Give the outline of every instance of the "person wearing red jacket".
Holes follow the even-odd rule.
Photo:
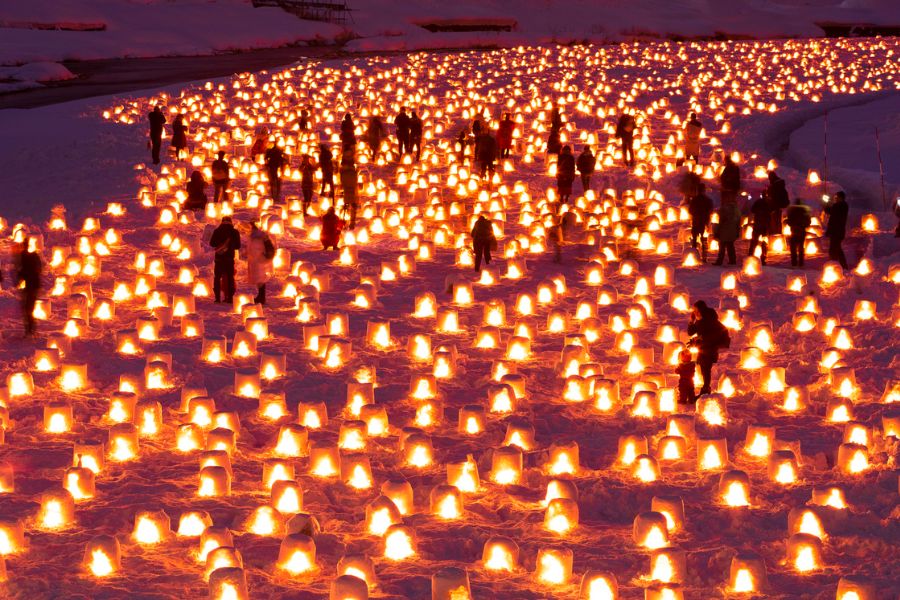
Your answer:
[[[501,158],[505,158],[510,156],[513,139],[513,133],[515,128],[515,124],[511,117],[511,113],[506,113],[503,120],[499,124],[497,135],[497,141]]]
[[[337,216],[334,207],[330,207],[322,217],[322,227],[320,239],[325,250],[330,248],[337,250],[341,232],[345,224],[344,220]]]

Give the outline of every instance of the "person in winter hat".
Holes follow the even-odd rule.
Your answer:
[[[623,112],[618,121],[615,136],[621,140],[623,158],[626,166],[633,167],[635,163],[634,158],[634,132],[636,128],[636,122],[634,117],[628,112]]]
[[[730,154],[725,157],[725,164],[719,178],[721,198],[723,204],[729,201],[736,201],[741,189],[741,172],[739,167],[733,160]]]
[[[340,237],[340,233],[345,223],[336,213],[332,205],[321,218],[322,223],[320,239],[324,250],[331,249],[337,250]]]
[[[225,159],[225,152],[220,150],[217,154],[217,159],[213,161],[211,167],[212,179],[214,187],[214,202],[223,202],[226,198],[227,190],[230,183],[230,169],[229,164]]]
[[[410,151],[410,133],[411,121],[409,116],[406,112],[405,108],[401,107],[400,111],[394,121],[394,124],[397,129],[397,136],[399,147],[399,153],[401,157],[406,152]]]
[[[184,116],[180,114],[175,117],[172,126],[173,134],[170,145],[174,149],[176,158],[180,158],[182,151],[186,150],[187,146],[187,133],[188,129],[184,122]]]
[[[266,151],[264,159],[272,198],[276,201],[280,199],[281,191],[281,172],[286,162],[284,152],[273,142],[270,148]]]
[[[207,201],[206,191],[207,183],[200,171],[194,170],[191,174],[190,178],[186,186],[187,198],[184,204],[184,208],[188,210],[198,211],[204,211],[206,207]]]
[[[415,152],[415,160],[419,162],[421,154],[421,148],[423,137],[423,122],[414,109],[411,112],[409,124],[409,140],[410,152]]]
[[[754,201],[750,209],[753,217],[751,238],[749,248],[748,255],[753,256],[758,245],[761,249],[761,261],[764,266],[766,264],[767,252],[768,247],[767,238],[771,221],[771,205],[767,198],[761,196]]]
[[[385,127],[380,117],[376,115],[372,115],[369,120],[369,121],[366,133],[366,141],[371,152],[371,156],[374,161],[377,158],[382,141],[385,136]]]
[[[316,167],[310,156],[307,154],[303,156],[300,166],[302,201],[302,207],[304,216],[308,216],[313,194],[314,178]]]

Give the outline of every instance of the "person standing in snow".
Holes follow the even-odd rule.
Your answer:
[[[422,140],[423,140],[423,123],[413,108],[409,121],[409,150],[415,152],[415,159],[417,162],[420,160]]]
[[[749,256],[753,256],[757,247],[761,247],[761,253],[760,257],[762,265],[766,265],[767,251],[768,247],[767,240],[771,219],[771,205],[766,196],[759,196],[753,203],[750,208],[753,218],[751,237],[748,254]]]
[[[583,192],[586,193],[590,188],[591,177],[595,170],[596,163],[596,159],[589,146],[585,146],[582,152],[578,157],[576,165],[580,175]]]
[[[187,147],[187,135],[188,129],[184,122],[184,117],[180,114],[175,117],[172,125],[173,133],[171,145],[175,152],[176,159],[180,159],[182,151],[185,151]]]
[[[190,179],[186,186],[187,198],[184,204],[184,209],[201,212],[205,211],[207,202],[206,190],[207,184],[201,172],[195,169],[191,174]]]
[[[316,167],[310,156],[306,153],[303,157],[300,167],[301,180],[302,206],[304,217],[308,216],[313,194],[314,176]]]
[[[515,122],[513,121],[510,113],[506,113],[503,120],[500,123],[498,127],[497,138],[497,142],[501,158],[506,158],[510,156],[513,140],[513,135],[515,127]]]
[[[492,179],[495,171],[495,163],[497,156],[497,143],[495,138],[491,135],[490,131],[485,128],[476,140],[476,161],[479,163],[480,175],[483,180],[489,172]]]
[[[374,115],[370,117],[367,129],[366,136],[367,143],[371,152],[371,156],[373,161],[376,159],[379,153],[381,144],[385,134],[384,126],[379,116]]]
[[[805,254],[805,242],[807,233],[807,229],[811,223],[810,211],[800,198],[796,198],[794,204],[789,207],[786,212],[786,221],[790,228],[789,247],[792,266],[801,268],[804,266]]]
[[[345,154],[342,160],[340,170],[340,179],[343,191],[343,201],[344,211],[349,212],[349,229],[355,229],[358,206],[358,171],[353,159],[352,155]]]
[[[399,147],[399,155],[402,157],[404,153],[410,150],[410,118],[407,114],[405,108],[401,107],[400,111],[394,121],[394,124],[397,129],[397,136]]]
[[[558,155],[562,149],[561,140],[562,117],[558,109],[554,108],[551,114],[551,122],[548,135],[547,148],[546,152],[548,157],[552,155]]]
[[[702,125],[696,114],[692,112],[688,121],[685,127],[684,149],[685,159],[699,162],[700,152],[700,140],[702,132]]]
[[[302,109],[300,117],[298,124],[300,131],[307,132],[311,130],[311,121],[309,111],[306,109]]]
[[[714,228],[715,237],[719,243],[718,256],[714,264],[719,265],[723,264],[726,252],[727,252],[729,265],[736,265],[736,255],[735,242],[740,236],[741,216],[735,196],[723,196],[721,206],[718,213],[719,217],[718,222]]]
[[[266,151],[264,159],[271,193],[273,200],[279,201],[281,193],[281,171],[285,161],[285,156],[283,151],[273,142],[268,150]]]
[[[701,177],[689,167],[685,167],[685,170],[678,182],[678,188],[682,196],[682,202],[689,205],[692,199],[699,193],[699,189],[702,182]]]
[[[707,260],[707,245],[706,230],[709,225],[713,207],[712,201],[705,193],[705,185],[701,182],[698,187],[697,193],[690,201],[688,209],[691,217],[691,246],[696,250],[699,242],[701,250],[701,260],[705,263]]]
[[[707,306],[705,302],[701,300],[694,303],[687,331],[691,338],[689,345],[697,349],[697,364],[699,365],[703,382],[699,395],[711,394],[712,367],[718,360],[720,350],[730,347],[730,337],[726,328],[719,320],[715,310]]]
[[[255,162],[257,157],[264,154],[267,150],[267,146],[269,133],[267,127],[263,126],[259,126],[256,131],[255,138],[250,150],[250,156]]]
[[[475,263],[474,267],[476,272],[480,271],[482,260],[489,265],[491,261],[491,253],[492,246],[496,244],[496,240],[491,222],[481,213],[473,226],[471,233],[473,250],[475,257]]]
[[[230,182],[230,168],[228,163],[225,159],[225,152],[220,150],[217,154],[217,159],[212,163],[211,170],[214,189],[214,202],[221,202],[226,199],[227,189]]]
[[[576,161],[570,146],[566,145],[561,151],[558,157],[557,166],[557,173],[558,205],[569,202],[575,177],[576,167]]]
[[[213,289],[216,304],[220,302],[222,292],[224,292],[226,303],[232,303],[235,290],[235,253],[241,248],[240,236],[233,224],[231,216],[226,215],[222,217],[220,225],[213,231],[209,244],[214,250],[214,272]]]
[[[42,264],[40,255],[36,252],[28,249],[28,243],[27,239],[19,245],[18,268],[16,274],[16,281],[17,285],[25,284],[22,287],[21,306],[24,326],[25,336],[30,337],[34,336],[36,328],[34,314],[33,315],[41,284]]]
[[[634,167],[634,152],[633,148],[634,142],[633,138],[636,127],[636,122],[634,117],[628,112],[623,112],[618,121],[615,136],[621,140],[623,157],[626,166]]]
[[[725,164],[719,178],[720,184],[720,192],[723,205],[727,202],[731,201],[736,202],[741,188],[741,173],[739,168],[730,155],[725,157]]]
[[[356,126],[350,113],[346,113],[344,118],[341,123],[340,132],[340,138],[342,145],[342,153],[346,154],[347,152],[355,153],[357,142],[355,131]]]
[[[152,160],[155,165],[160,163],[160,153],[163,129],[166,122],[165,117],[158,104],[148,115],[149,131],[151,146]]]
[[[769,235],[776,235],[781,233],[782,229],[782,211],[790,206],[789,196],[786,187],[786,183],[783,179],[779,177],[775,171],[769,171],[768,174],[769,183],[766,194],[770,209],[770,224],[768,229]]]
[[[322,184],[320,192],[320,196],[325,196],[326,186],[329,190],[332,201],[335,197],[334,166],[332,153],[326,144],[320,144],[319,162],[319,166],[322,176]]]
[[[320,238],[324,250],[332,249],[337,250],[340,238],[340,234],[345,222],[338,217],[333,206],[331,206],[322,217],[322,222]]]
[[[271,276],[273,266],[273,259],[276,251],[274,243],[266,232],[259,229],[256,223],[251,223],[251,230],[247,246],[247,270],[249,283],[257,288],[258,292],[254,299],[255,304],[266,304],[266,284]]]
[[[846,257],[842,248],[842,243],[846,236],[846,232],[849,210],[849,206],[846,200],[846,195],[842,190],[835,194],[833,201],[825,203],[824,212],[829,217],[826,228],[825,235],[829,240],[829,258],[838,262],[845,271],[849,269]]]
[[[678,376],[678,402],[681,404],[690,404],[695,403],[697,398],[694,383],[694,377],[696,369],[696,364],[693,360],[689,349],[685,348],[679,352],[679,362],[676,368],[676,373]]]

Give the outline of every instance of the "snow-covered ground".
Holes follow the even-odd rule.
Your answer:
[[[757,191],[769,160],[767,123],[791,124],[790,116],[861,94],[897,95],[896,41],[653,44],[569,48],[556,46],[315,63],[280,72],[24,111],[0,111],[3,208],[9,237],[20,220],[43,245],[45,296],[52,310],[37,340],[21,340],[14,290],[0,296],[3,437],[0,446],[0,534],[21,525],[25,542],[0,535],[0,591],[12,597],[205,597],[208,586],[197,537],[175,534],[153,545],[133,538],[140,511],[165,511],[175,531],[189,511],[205,511],[240,554],[251,598],[324,598],[350,555],[366,555],[373,563],[371,598],[429,598],[432,574],[447,566],[467,569],[471,594],[436,598],[610,598],[579,594],[580,578],[595,570],[615,574],[621,599],[636,599],[665,580],[687,598],[750,597],[733,591],[732,558],[748,551],[761,557],[768,573],[764,597],[830,599],[852,580],[869,584],[874,598],[897,598],[898,481],[896,412],[899,359],[897,249],[891,214],[875,212],[881,226],[862,231],[863,202],[851,196],[850,237],[845,244],[853,271],[836,283],[822,282],[826,246],[817,205],[807,269],[791,270],[781,236],[772,240],[770,264],[754,275],[754,260],[728,269],[687,264],[687,226],[675,187],[682,120],[695,109],[706,126],[702,162],[714,196],[723,149],[740,154],[746,189]],[[341,259],[315,242],[320,219],[297,213],[298,182],[286,182],[287,203],[270,204],[260,166],[247,158],[247,144],[261,119],[288,148],[292,161],[322,141],[337,149],[338,122],[347,109],[357,116],[361,136],[367,110],[392,117],[403,104],[420,107],[427,138],[421,163],[397,162],[395,145],[384,163],[365,162],[365,142],[360,144],[362,217]],[[230,356],[235,336],[261,323],[200,295],[195,283],[210,285],[212,253],[201,241],[223,207],[211,205],[209,217],[175,219],[185,178],[222,147],[232,162],[235,220],[260,220],[287,255],[268,287],[267,324],[254,356]],[[272,467],[281,427],[300,422],[317,448],[343,443],[342,461],[368,458],[373,487],[356,490],[353,467],[334,477],[316,476],[308,451],[282,458],[285,475],[303,489],[303,510],[316,518],[314,571],[294,576],[277,566],[291,512],[279,513],[264,478]],[[686,305],[700,298],[715,306],[731,327],[732,344],[715,368],[718,408],[672,414],[671,352],[686,336]],[[110,398],[129,381],[138,381],[139,456],[121,463],[110,457],[96,478],[96,496],[76,502],[73,522],[53,529],[42,507],[58,491],[79,444],[108,442],[113,423]],[[597,149],[599,164],[591,196],[572,203],[586,237],[564,248],[561,265],[546,251],[554,168],[542,151],[552,106],[565,113],[564,142]],[[229,496],[200,497],[200,449],[176,449],[189,422],[204,423],[199,410],[186,415],[181,403],[201,388],[214,400],[221,426],[235,432]],[[451,140],[476,112],[492,124],[507,109],[517,115],[517,145],[490,185],[458,162]],[[385,557],[385,538],[368,530],[366,511],[388,481],[408,481],[414,506],[398,520],[415,536],[415,554],[398,561]],[[190,128],[190,162],[166,155],[161,169],[149,168],[144,116],[153,102],[185,115]],[[670,551],[652,552],[634,539],[633,522],[668,496],[684,504],[684,523],[668,535]],[[184,316],[126,353],[123,341],[149,318],[148,297],[176,308],[191,299],[206,331],[196,338],[183,334]],[[40,371],[36,355],[57,333],[81,325],[64,360],[87,366],[86,389],[63,390],[58,369]],[[554,471],[577,489],[578,526],[564,535],[546,529],[544,500]],[[236,374],[251,374],[270,356],[285,358],[284,376],[261,381],[261,391],[284,394],[286,415],[261,416],[257,399],[235,387]],[[466,249],[473,214],[488,213],[501,236],[488,281],[474,276]],[[482,485],[462,495],[462,515],[447,519],[429,497],[445,483],[464,486],[446,471],[469,456],[476,462]],[[350,354],[336,367],[307,345],[330,315],[346,315]],[[119,538],[122,569],[108,577],[95,577],[83,564],[86,546],[98,534]],[[638,110],[638,168],[625,171],[612,135],[622,103]],[[643,435],[660,471],[655,481],[643,481],[616,457],[620,439]],[[768,450],[793,451],[799,480],[783,484],[786,468],[749,452],[758,426],[775,428]],[[540,580],[538,554],[547,547],[572,551],[572,575],[561,585]],[[521,551],[512,573],[497,572],[481,559],[492,536],[511,538]],[[742,470],[750,480],[749,507],[728,507],[718,487],[724,469]],[[522,376],[504,381],[524,387],[510,413],[491,402],[500,362]],[[523,472],[515,484],[500,484],[492,463],[509,444],[522,447]],[[416,298],[429,291],[440,309],[459,313],[459,331],[446,331],[434,317],[413,318]],[[350,411],[347,386],[375,371],[374,410]],[[434,422],[422,421],[415,377],[437,374]],[[143,390],[147,362],[171,353],[168,388]],[[812,198],[819,189],[800,168],[779,167],[793,196]],[[158,295],[113,299],[153,269]],[[703,470],[707,440],[725,441],[724,467]],[[228,340],[228,353],[217,362],[201,357],[202,338]],[[469,435],[460,414],[472,404],[485,412],[483,430]],[[814,549],[792,557],[786,542],[794,531],[817,532],[822,541],[796,537]],[[294,128],[301,106],[315,106],[316,127],[309,137]],[[73,407],[70,431],[48,432],[57,405]],[[380,349],[365,333],[380,322],[389,322],[391,345]],[[816,491],[835,487],[845,496],[847,508],[826,507]],[[414,359],[406,351],[414,335],[430,336],[431,352]],[[448,274],[471,286],[472,300],[445,293]],[[411,460],[415,443],[433,447],[433,463],[412,467]],[[67,229],[47,223],[55,202],[68,207]],[[88,283],[93,300],[79,324],[80,298],[74,285]],[[196,425],[200,447],[227,432]],[[78,273],[86,252],[98,258],[99,274]],[[34,393],[10,395],[17,387],[24,371],[35,381]],[[306,412],[321,402],[329,420],[317,428]],[[505,321],[490,329],[486,307],[505,308]],[[569,456],[571,475],[550,453],[570,443]],[[515,335],[531,336],[529,355],[515,353]],[[665,443],[684,444],[680,460],[665,456]],[[853,473],[838,459],[854,453],[861,472]],[[805,559],[823,549],[815,569],[799,572]],[[108,202],[122,202],[125,215],[103,214]],[[390,421],[385,436],[376,432],[381,409]],[[241,261],[238,292],[251,293]],[[98,230],[82,233],[85,217],[98,218]],[[789,530],[789,512],[811,510]],[[355,426],[367,447],[350,450]],[[95,312],[105,304],[116,308],[110,320]],[[802,290],[786,285],[797,275],[808,283]],[[619,386],[605,406],[607,379]],[[315,531],[294,518],[290,530]],[[492,334],[496,348],[475,345]],[[831,77],[848,91],[829,91]],[[791,392],[806,403],[791,409]],[[329,202],[316,196],[316,214]],[[72,259],[51,267],[53,256]]]

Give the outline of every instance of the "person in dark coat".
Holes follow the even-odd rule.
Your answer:
[[[566,145],[561,151],[558,158],[557,167],[557,183],[559,198],[559,204],[568,202],[571,195],[576,169],[576,161],[570,146]]]
[[[484,179],[489,171],[492,178],[495,171],[495,163],[497,156],[497,144],[496,140],[486,128],[478,137],[476,141],[476,161],[478,162],[480,170],[480,176]]]
[[[513,134],[515,127],[515,123],[512,119],[510,113],[506,113],[503,120],[499,124],[497,135],[497,142],[501,158],[509,157],[511,151],[513,139]]]
[[[349,213],[349,226],[351,230],[356,228],[356,219],[358,208],[358,171],[351,154],[344,154],[341,164],[339,176],[343,192],[343,202],[344,210]]]
[[[153,164],[160,164],[160,154],[162,135],[166,120],[164,115],[161,110],[160,106],[157,105],[148,115],[149,129]]]
[[[621,140],[623,157],[626,166],[634,167],[634,161],[633,138],[636,127],[636,122],[633,116],[626,111],[620,117],[618,121],[615,136]]]
[[[476,221],[471,232],[472,241],[475,258],[475,272],[480,271],[482,260],[489,265],[491,261],[491,248],[496,242],[491,222],[481,213]]]
[[[410,126],[409,131],[409,150],[415,152],[415,160],[420,161],[421,148],[423,136],[423,124],[420,118],[414,109],[412,109],[409,122]]]
[[[678,402],[684,404],[695,403],[697,398],[694,383],[694,377],[696,369],[696,364],[693,360],[690,350],[684,347],[679,354],[679,362],[676,368],[676,373],[678,376]]]
[[[316,168],[309,154],[303,156],[300,168],[301,179],[302,205],[304,216],[308,215],[309,209],[312,199],[313,194],[314,176]]]
[[[804,266],[805,254],[805,242],[808,228],[811,223],[810,209],[798,197],[794,203],[786,210],[786,221],[790,228],[789,246],[791,261],[791,265],[802,268]]]
[[[384,126],[379,116],[375,115],[370,117],[366,134],[366,140],[372,155],[372,159],[375,160],[378,155],[382,141],[385,135],[385,131]]]
[[[225,152],[220,150],[217,154],[217,159],[213,161],[211,169],[214,188],[214,202],[221,202],[225,200],[227,191],[230,181],[229,165],[225,158]]]
[[[682,196],[684,204],[689,204],[692,199],[698,194],[702,181],[699,175],[690,168],[686,168],[678,183],[678,188]]]
[[[825,213],[829,216],[826,228],[825,235],[830,241],[828,253],[831,260],[838,261],[844,270],[849,269],[846,257],[842,248],[842,243],[846,236],[846,232],[849,210],[849,206],[846,200],[846,195],[842,190],[835,194],[833,201],[826,203],[824,209]]]
[[[732,265],[736,264],[736,254],[735,243],[740,236],[741,217],[737,202],[735,198],[727,199],[723,198],[719,213],[718,223],[714,226],[714,234],[719,244],[718,256],[715,265],[722,265],[727,251],[729,264]]]
[[[273,142],[269,149],[266,151],[264,159],[272,197],[276,201],[280,199],[281,191],[281,170],[285,163],[285,156],[283,151]]]
[[[406,112],[405,108],[401,108],[399,113],[395,119],[394,124],[397,128],[397,136],[399,147],[399,152],[401,157],[406,152],[410,150],[410,134],[411,120],[409,116]]]
[[[342,145],[342,153],[354,152],[357,144],[357,139],[355,133],[355,124],[350,113],[346,113],[344,118],[341,123],[340,132],[340,138]]]
[[[554,108],[551,114],[551,121],[548,135],[547,148],[547,155],[558,155],[562,149],[561,138],[561,130],[563,123],[559,109]]]
[[[222,217],[220,225],[213,232],[209,244],[214,250],[214,275],[213,290],[216,303],[220,302],[223,291],[225,303],[232,303],[235,290],[235,254],[241,247],[240,235],[232,222],[232,218],[226,215]]]
[[[590,185],[592,174],[594,173],[596,164],[596,159],[589,146],[585,146],[582,152],[578,157],[576,165],[580,175],[583,191],[585,193],[590,189]]]
[[[781,233],[782,229],[782,211],[790,205],[788,194],[785,181],[777,175],[776,171],[768,171],[769,184],[766,192],[766,196],[770,207],[770,225],[768,229],[770,235],[777,235]]]
[[[690,321],[686,332],[692,337],[689,344],[698,349],[697,364],[699,365],[703,382],[699,395],[711,393],[712,366],[718,361],[720,349],[727,348],[730,344],[730,339],[727,330],[719,320],[715,310],[707,306],[705,302],[700,300],[693,305]]]
[[[24,284],[22,288],[21,305],[24,326],[25,336],[30,337],[35,334],[35,325],[34,310],[41,285],[42,263],[40,255],[36,252],[29,251],[27,240],[20,245],[18,259],[18,269],[16,273],[16,284]]]
[[[340,233],[345,223],[342,219],[338,217],[332,205],[322,217],[322,225],[320,237],[324,250],[332,249],[337,250],[340,237]]]
[[[706,231],[709,225],[713,208],[712,200],[705,193],[705,185],[701,182],[698,187],[698,193],[689,202],[688,210],[691,216],[691,245],[695,250],[700,244],[702,261],[706,263],[707,257],[707,242]]]
[[[729,154],[725,159],[725,164],[719,178],[722,203],[729,201],[737,202],[737,197],[741,189],[741,174],[739,166],[733,160]]]
[[[761,196],[755,200],[751,206],[751,211],[753,218],[751,239],[750,241],[748,255],[752,257],[758,244],[761,249],[761,262],[764,266],[766,262],[768,245],[767,240],[771,218],[771,206],[766,196]]]
[[[188,210],[199,211],[204,211],[208,200],[206,194],[207,183],[200,171],[194,170],[191,174],[190,179],[186,186],[187,199],[183,207]]]
[[[303,109],[301,113],[298,125],[300,130],[305,132],[310,131],[311,127],[309,110]]]
[[[320,192],[320,196],[324,196],[326,188],[328,188],[332,199],[334,199],[335,195],[334,168],[333,159],[333,155],[329,148],[324,144],[320,144],[319,165],[322,175],[322,186]]]
[[[179,114],[175,118],[172,125],[173,133],[171,142],[171,146],[175,151],[176,158],[180,158],[182,153],[187,147],[187,127],[184,123],[183,119],[183,115]]]

